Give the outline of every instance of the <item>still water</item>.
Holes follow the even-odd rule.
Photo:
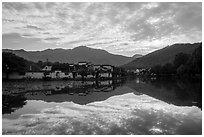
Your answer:
[[[105,135],[109,134],[121,134],[125,135],[130,134],[139,134],[143,135],[156,134],[202,134],[202,86],[201,82],[198,82],[186,80],[184,81],[172,79],[155,79],[133,78],[132,79],[108,81],[51,81],[47,82],[39,81],[3,82],[2,99],[2,110],[3,114],[2,119],[2,133],[7,134],[89,134]]]

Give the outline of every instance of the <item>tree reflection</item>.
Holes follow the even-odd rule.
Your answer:
[[[64,102],[68,101],[69,102],[71,101],[75,103],[83,105],[96,101],[101,101],[105,100],[110,97],[115,95],[116,94],[122,94],[123,92],[127,92],[129,91],[113,92],[116,88],[122,86],[125,81],[124,79],[113,79],[115,80],[95,81],[78,81],[66,82],[65,84],[65,81],[52,82],[46,83],[48,82],[36,82],[35,84],[31,84],[31,86],[27,86],[30,88],[25,88],[23,91],[19,90],[15,90],[15,87],[11,89],[17,92],[14,92],[14,93],[20,95],[16,97],[24,97],[22,96],[26,97],[21,99],[34,100],[42,100],[48,102]],[[13,102],[6,95],[4,101],[5,102],[7,102],[7,108],[11,108]],[[9,97],[10,97],[14,98],[15,97],[10,95]],[[13,86],[9,87],[10,88]]]
[[[2,95],[2,113],[5,114],[10,114],[18,109],[22,108],[25,104],[26,106],[26,98],[22,95]]]
[[[116,88],[123,85],[125,81],[126,80],[118,79],[117,80],[99,81],[79,81],[76,83],[72,83],[70,87],[70,85],[68,86],[57,87],[47,86],[45,87],[44,85],[43,87],[38,89],[39,90],[28,90],[25,92],[21,92],[21,94],[28,94],[33,95],[40,92],[41,93],[45,94],[47,96],[59,94],[68,94],[72,95],[76,94],[80,94],[80,96],[83,92],[85,94],[83,95],[90,94],[93,92],[110,92]]]
[[[162,92],[170,93],[170,92],[174,93],[174,100],[171,101],[174,102],[178,100],[181,102],[183,101],[184,104],[187,105],[195,105],[199,107],[200,108],[202,108],[202,85],[201,81],[196,81],[192,79],[186,79],[168,78],[164,77],[162,78],[154,79],[146,78],[142,78],[142,81],[145,81],[145,83],[153,86],[157,89],[160,89],[164,91]],[[188,103],[184,103],[186,101],[188,101]],[[178,103],[177,105],[179,105]],[[183,105],[182,103],[181,105]]]

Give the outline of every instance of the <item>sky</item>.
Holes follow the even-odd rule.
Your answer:
[[[22,49],[31,51],[60,48],[69,49],[80,46],[86,46],[92,48],[103,49],[113,54],[118,54],[126,56],[132,56],[136,54],[140,54],[144,55],[172,44],[177,43],[193,43],[202,41],[202,2],[186,3],[174,3],[146,3],[136,2],[132,3],[128,2],[105,3],[99,2],[84,3],[74,2],[64,3],[60,2],[56,3],[32,3],[30,2],[26,3],[2,2],[2,48],[17,49]]]

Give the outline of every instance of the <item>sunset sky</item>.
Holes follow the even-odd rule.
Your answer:
[[[202,42],[202,3],[138,3],[140,2],[132,3],[54,3],[3,3],[2,5],[2,47],[12,49],[39,50],[43,50],[49,48],[53,49],[58,48],[71,49],[78,46],[87,46],[87,47],[103,49],[111,53],[128,56],[132,56],[135,54],[146,54],[171,44],[178,43],[187,43]]]

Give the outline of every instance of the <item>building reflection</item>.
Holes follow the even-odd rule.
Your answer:
[[[123,85],[124,81],[125,80],[119,79],[116,80],[100,81],[80,81],[74,82],[71,84],[64,86],[66,85],[56,86],[54,87],[48,84],[47,83],[42,86],[42,83],[39,83],[39,85],[34,85],[37,86],[42,87],[40,88],[36,90],[27,90],[23,92],[16,93],[4,95],[2,96],[3,100],[2,105],[3,103],[3,114],[9,114],[26,105],[26,100],[41,100],[47,102],[59,102],[57,103],[64,102],[71,102],[71,101],[78,104],[83,105],[93,102],[98,101],[102,101],[118,93],[112,93],[116,88]]]
[[[134,93],[139,92],[139,93],[148,95],[152,97],[177,106],[197,106],[202,109],[202,83],[195,81],[172,79],[160,79],[138,78],[133,78],[131,79],[123,79],[100,81],[71,81],[41,82],[23,83],[17,83],[16,85],[13,83],[8,84],[8,88],[4,87],[3,91],[4,90],[12,90],[12,92],[3,92],[2,101],[2,106],[3,114],[9,114],[22,107],[26,104],[26,100],[41,100],[47,102],[54,102],[58,103],[65,102],[73,102],[77,104],[84,105],[94,102],[99,101],[103,101],[107,99],[112,96],[119,95],[132,92]]]

